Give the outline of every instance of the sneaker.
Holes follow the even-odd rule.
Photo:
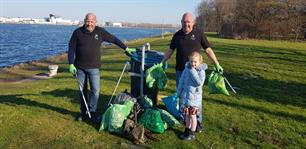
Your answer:
[[[188,136],[190,130],[191,129],[185,128],[184,132],[178,136],[182,139],[185,138],[187,136]]]
[[[200,128],[197,127],[195,132],[198,133],[199,133],[203,132],[203,128],[198,127]]]
[[[86,115],[82,114],[80,114],[76,117],[76,121],[82,122],[83,121],[86,119]]]
[[[195,138],[195,132],[194,132],[189,129],[189,130],[187,134],[188,135],[183,136],[182,139],[185,140],[194,140]]]
[[[195,138],[195,134],[190,134],[188,135],[181,139],[186,140],[194,140]]]

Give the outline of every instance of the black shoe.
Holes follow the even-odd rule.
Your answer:
[[[90,112],[91,117],[91,121],[96,124],[100,123],[99,122],[97,117],[96,112]]]
[[[194,140],[195,138],[195,132],[192,132],[190,129],[189,133],[182,138],[184,140]]]
[[[190,134],[181,139],[186,140],[194,140],[195,139],[195,135],[193,134],[194,135]]]
[[[179,135],[179,138],[183,139],[184,138],[187,136],[188,136],[188,135],[191,130],[189,128],[185,128],[185,129],[183,133]]]
[[[196,131],[196,133],[200,133],[204,131],[203,130],[202,128],[197,128]]]

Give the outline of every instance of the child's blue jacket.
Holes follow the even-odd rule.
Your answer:
[[[191,68],[190,64],[191,63],[187,62],[181,76],[178,87],[177,92],[177,94],[180,99],[180,109],[186,106],[193,106],[197,107],[201,106],[202,94],[202,89],[205,79],[205,71],[207,68],[208,67],[207,64],[201,64],[196,68]]]

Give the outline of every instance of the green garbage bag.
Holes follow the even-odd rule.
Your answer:
[[[144,113],[141,116],[139,120],[139,123],[143,125],[145,128],[153,132],[159,133],[163,133],[165,130],[165,125],[161,118],[161,114],[160,114],[159,110],[155,110],[150,108],[146,109],[145,109]]]
[[[157,87],[160,90],[164,90],[166,88],[167,82],[168,80],[163,68],[161,67],[163,66],[161,62],[160,64],[154,64],[153,66],[146,70],[146,83],[149,88],[153,88]]]
[[[141,97],[139,101],[140,104],[144,109],[148,108],[152,108],[153,104],[152,100],[145,95],[142,99]]]
[[[134,103],[130,100],[125,100],[123,104],[117,104],[111,105],[103,115],[101,125],[99,131],[108,129],[107,130],[110,132],[120,133],[122,132],[122,128],[124,121],[130,113],[133,107]]]
[[[226,88],[224,80],[224,77],[219,73],[215,71],[211,71],[213,72],[209,75],[208,80],[208,89],[210,94],[222,94],[229,95],[229,93]]]
[[[109,121],[109,126],[108,131],[110,132],[114,132],[121,133],[122,129],[122,128],[124,121],[130,113],[133,107],[134,103],[130,100],[125,100],[123,104],[124,105],[115,105],[114,110],[113,109],[110,113],[111,119]]]
[[[110,112],[113,108],[114,105],[111,105],[104,113],[102,116],[102,118],[99,131],[106,130],[108,129],[108,126],[110,118]]]
[[[168,128],[168,124],[166,123],[164,123],[164,130],[167,130]]]
[[[125,100],[123,103],[123,105],[128,106],[126,107],[130,110],[129,111],[133,108],[134,104],[135,103],[131,100]]]
[[[162,109],[159,109],[159,110],[161,114],[162,120],[167,124],[168,124],[169,127],[174,127],[180,124],[178,120],[168,112]]]

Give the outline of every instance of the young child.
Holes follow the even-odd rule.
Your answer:
[[[178,87],[177,92],[180,102],[180,111],[183,112],[184,117],[186,126],[184,133],[180,135],[180,138],[184,140],[191,140],[195,139],[195,132],[197,124],[197,114],[199,111],[200,106],[202,106],[202,87],[204,83],[205,79],[205,71],[207,68],[207,64],[203,63],[203,59],[199,52],[195,51],[196,52],[192,52],[189,56],[189,62],[186,63],[185,68],[180,79]]]

